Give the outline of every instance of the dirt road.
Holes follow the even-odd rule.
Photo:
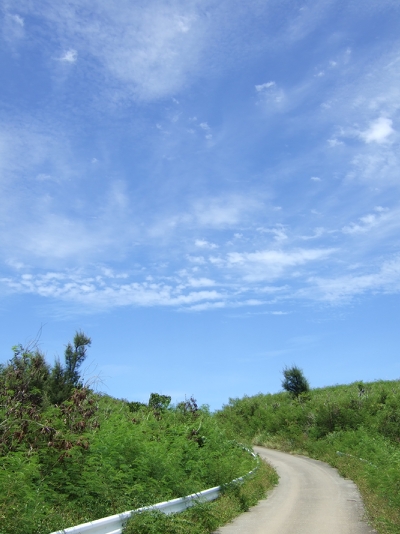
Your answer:
[[[363,506],[358,490],[353,482],[340,477],[336,471],[325,463],[299,456],[294,456],[277,451],[255,446],[256,452],[276,469],[280,478],[278,486],[269,494],[268,498],[262,501],[248,512],[238,517],[234,522],[219,529],[216,533],[225,534],[370,534],[376,532],[362,520],[363,514]]]

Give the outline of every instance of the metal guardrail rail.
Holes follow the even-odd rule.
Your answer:
[[[180,498],[175,499],[140,508],[135,510],[125,512],[61,530],[51,533],[52,534],[121,534],[124,527],[129,518],[134,514],[146,511],[157,510],[166,514],[170,514],[183,511],[197,503],[213,501],[218,498],[221,492],[221,486],[217,486],[209,489]],[[238,483],[243,481],[257,470],[258,464],[254,469],[245,475],[232,481],[231,483]],[[249,450],[253,457],[258,459],[258,456],[253,452]]]

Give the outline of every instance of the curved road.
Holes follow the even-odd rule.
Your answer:
[[[354,483],[339,476],[336,470],[322,462],[300,456],[296,456],[260,447],[254,447],[255,451],[276,469],[280,478],[278,486],[263,500],[249,512],[241,515],[231,523],[219,529],[216,533],[223,534],[369,534],[377,532],[362,519],[364,510],[360,495]]]

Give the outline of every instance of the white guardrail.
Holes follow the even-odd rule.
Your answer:
[[[163,513],[169,514],[181,512],[198,503],[212,501],[218,498],[221,492],[221,486],[217,486],[191,495],[156,504],[125,512],[61,530],[50,534],[122,534],[122,530],[130,517],[134,514],[146,511],[158,510]],[[245,475],[232,481],[231,483],[239,483],[256,471],[258,467],[258,464],[254,469]],[[249,450],[253,457],[258,459],[258,456],[253,452]]]

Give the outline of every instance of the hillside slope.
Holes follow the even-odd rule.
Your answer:
[[[371,383],[357,383],[311,390],[306,394],[295,397],[286,392],[233,399],[216,414],[217,419],[231,437],[235,436],[252,443],[291,452],[299,452],[327,462],[338,468],[342,475],[355,481],[361,492],[370,518],[380,534],[398,534],[400,530],[400,381],[378,381]]]

